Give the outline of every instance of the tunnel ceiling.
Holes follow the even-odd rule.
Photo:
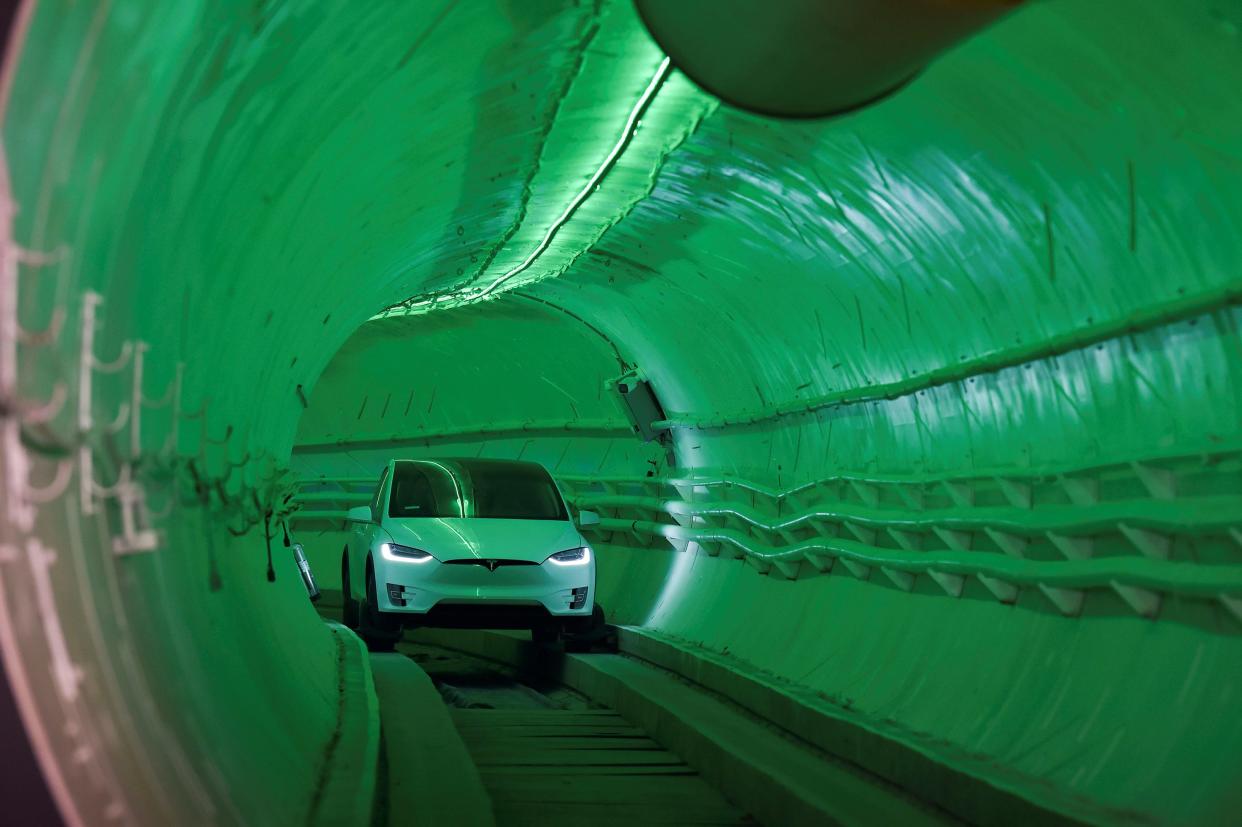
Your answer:
[[[959,760],[1001,786],[1109,821],[1210,820],[1234,807],[1239,597],[1236,484],[1239,465],[1242,128],[1238,8],[1205,0],[1030,4],[938,60],[908,86],[876,106],[825,122],[768,120],[723,106],[666,63],[627,1],[397,4],[116,3],[27,3],[19,17],[4,90],[0,372],[5,512],[3,613],[42,623],[5,666],[26,685],[26,721],[72,721],[79,729],[47,726],[43,756],[88,745],[116,758],[99,778],[66,761],[59,802],[79,780],[84,813],[125,805],[165,813],[190,799],[232,821],[301,820],[322,768],[297,764],[332,732],[339,646],[315,621],[283,552],[267,566],[263,523],[288,516],[290,455],[307,434],[356,344],[393,336],[416,365],[457,352],[476,366],[440,373],[442,393],[472,403],[413,427],[483,431],[510,416],[482,382],[528,382],[495,367],[554,361],[562,344],[571,420],[613,416],[596,402],[617,356],[648,378],[664,406],[673,459],[641,496],[674,504],[743,482],[747,506],[778,522],[806,483],[828,481],[802,509],[851,506],[838,535],[868,554],[906,554],[900,522],[928,507],[949,515],[928,546],[963,564],[970,586],[799,556],[788,580],[773,560],[807,538],[772,528],[770,554],[704,552],[656,536],[614,542],[609,598],[621,618],[753,665]],[[649,446],[599,461],[607,439],[575,454],[574,500],[617,495],[616,480],[648,471]],[[1096,546],[1042,528],[1017,554],[995,508],[1059,507]],[[552,388],[523,397],[521,417],[564,417]],[[124,522],[149,494],[158,535]],[[127,712],[88,732],[89,705]],[[904,500],[907,483],[933,490],[931,505]],[[1152,513],[1158,531],[1125,522]]]
[[[299,423],[292,466],[307,476],[376,478],[391,457],[427,455],[516,457],[540,461],[555,472],[614,471],[636,473],[661,467],[665,453],[657,442],[641,442],[610,384],[631,367],[614,342],[584,320],[519,290],[493,300],[453,311],[414,316],[400,316],[364,325],[343,345],[325,370]]]

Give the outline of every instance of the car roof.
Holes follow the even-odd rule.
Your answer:
[[[491,465],[507,465],[517,467],[539,468],[544,470],[548,470],[543,464],[535,461],[479,457],[421,457],[419,458],[397,458],[393,460],[393,464],[405,462],[417,463],[422,462],[457,463],[465,466],[490,464]]]

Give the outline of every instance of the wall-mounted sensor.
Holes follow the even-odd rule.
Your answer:
[[[625,412],[635,431],[646,443],[668,432],[668,428],[655,428],[654,423],[665,419],[664,411],[649,382],[634,371],[612,380],[608,383],[617,395],[621,408]]]

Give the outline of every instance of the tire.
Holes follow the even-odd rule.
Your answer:
[[[347,548],[342,557],[342,574],[341,578],[342,586],[342,624],[352,630],[357,631],[359,624],[359,605],[352,595],[348,561],[348,551]]]
[[[597,603],[593,606],[592,615],[585,617],[577,617],[573,619],[572,624],[568,631],[575,637],[589,637],[601,633],[606,625],[605,616],[602,606]]]
[[[401,627],[399,621],[378,609],[378,601],[373,569],[368,563],[366,577],[366,601],[361,605],[359,615],[359,633],[370,651],[377,652],[391,651],[401,636]]]
[[[608,633],[604,611],[601,605],[595,603],[591,616],[578,619],[568,632],[565,642],[566,651],[577,652],[586,652],[591,650],[592,646],[602,644]]]
[[[560,631],[558,627],[550,623],[532,627],[531,632],[531,639],[535,644],[555,645],[558,641],[560,637]]]

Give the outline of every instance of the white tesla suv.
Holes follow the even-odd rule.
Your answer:
[[[351,534],[341,562],[344,624],[359,630],[368,643],[379,649],[396,639],[402,627],[433,626],[481,628],[530,628],[535,640],[554,641],[561,633],[583,633],[603,623],[594,601],[596,565],[592,549],[572,521],[561,493],[545,467],[533,462],[481,459],[392,460],[382,473],[371,504],[349,510]],[[598,515],[585,511],[579,514],[580,525],[597,524]]]

